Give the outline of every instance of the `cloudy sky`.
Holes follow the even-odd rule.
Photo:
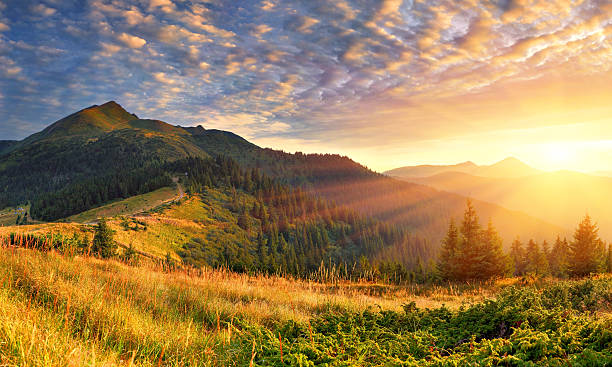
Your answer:
[[[173,124],[196,125],[233,131],[261,145],[291,151],[343,153],[377,170],[418,163],[448,163],[469,160],[486,164],[512,155],[543,169],[612,170],[612,2],[607,0],[499,0],[495,1],[385,0],[301,0],[195,1],[173,0],[0,0],[0,139],[20,139],[81,108],[114,100],[139,116],[160,119]]]

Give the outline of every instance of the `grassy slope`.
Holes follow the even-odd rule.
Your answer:
[[[329,361],[331,365],[404,365],[399,361],[435,365],[450,363],[486,365],[488,360],[504,358],[508,364],[517,358],[530,359],[546,366],[553,356],[575,365],[588,356],[606,358],[602,352],[591,352],[583,356],[582,343],[606,348],[606,316],[601,314],[577,314],[571,310],[554,313],[555,317],[564,317],[568,327],[580,327],[583,332],[598,334],[600,341],[583,338],[564,326],[555,331],[532,331],[528,325],[506,338],[469,342],[454,348],[452,354],[435,344],[435,330],[425,333],[428,317],[445,317],[449,312],[442,309],[433,314],[403,314],[402,305],[414,300],[419,307],[440,307],[443,302],[455,309],[464,302],[479,300],[485,295],[497,293],[501,284],[480,288],[469,287],[465,290],[443,287],[432,289],[388,287],[370,284],[321,284],[271,277],[240,275],[228,272],[207,270],[197,275],[180,272],[165,273],[158,268],[128,266],[117,262],[24,250],[0,248],[0,363],[4,365],[55,366],[101,366],[128,365],[151,366],[247,366],[251,359],[258,366],[281,365],[283,348],[285,365],[298,365],[298,361]],[[610,302],[612,278],[602,278],[596,286]],[[467,311],[453,311],[451,322],[473,314]],[[520,315],[538,320],[538,304],[532,303],[533,311]],[[594,310],[605,311],[611,304],[601,303]],[[501,312],[510,312],[521,305],[513,305]],[[565,351],[554,348],[559,339]],[[379,313],[375,310],[390,310],[398,313]],[[422,332],[410,332],[411,328],[423,328]],[[277,340],[280,333],[284,347]]]
[[[204,252],[218,251],[220,244],[234,244],[240,247],[254,240],[256,235],[254,232],[246,232],[237,225],[237,215],[227,208],[231,199],[228,192],[212,189],[201,196],[185,197],[177,202],[167,201],[177,197],[177,189],[161,189],[151,193],[138,196],[117,202],[71,217],[69,223],[49,223],[20,226],[10,226],[0,227],[0,237],[14,232],[39,234],[48,233],[64,233],[71,237],[74,232],[92,238],[92,225],[84,224],[93,221],[100,215],[110,215],[109,224],[115,232],[115,239],[123,248],[132,245],[137,250],[152,257],[161,259],[169,252],[174,258],[178,259],[177,251],[186,243],[195,239],[204,244]],[[252,204],[254,197],[239,192],[240,201]]]
[[[22,206],[17,208],[12,207],[8,207],[0,210],[0,226],[11,226],[15,225],[18,216],[23,216],[24,213],[27,212],[29,213],[29,206]],[[17,209],[21,208],[21,210]]]
[[[69,222],[85,223],[93,221],[101,217],[112,217],[122,215],[129,215],[150,210],[159,206],[168,201],[177,197],[177,189],[172,187],[166,187],[141,195],[134,196],[127,199],[116,201],[97,208],[92,209],[87,211],[70,217],[66,219]]]

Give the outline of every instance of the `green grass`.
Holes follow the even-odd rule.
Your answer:
[[[55,366],[249,366],[315,366],[470,366],[511,365],[604,366],[612,362],[612,323],[610,317],[612,302],[612,279],[609,275],[590,280],[564,281],[542,280],[530,285],[518,285],[517,279],[483,286],[396,287],[363,283],[322,284],[276,277],[242,275],[220,270],[165,272],[161,268],[145,264],[135,267],[116,262],[12,248],[0,248],[0,365]],[[464,303],[475,295],[492,295],[493,300]],[[435,296],[445,296],[447,306],[430,300]]]
[[[29,212],[29,205],[25,205],[20,207],[24,209],[24,211],[17,212],[18,208],[12,207],[8,207],[0,210],[0,226],[14,226],[16,223],[17,217],[20,216],[22,217],[25,212]],[[28,218],[30,222],[32,218]]]
[[[89,210],[67,218],[68,222],[86,223],[94,221],[101,217],[111,217],[123,215],[129,215],[150,210],[161,205],[166,202],[178,196],[177,188],[173,187],[165,187],[160,189],[144,194],[131,197],[126,199],[113,202],[100,207]]]

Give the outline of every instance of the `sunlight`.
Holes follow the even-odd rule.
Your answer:
[[[574,155],[568,144],[560,143],[550,143],[543,145],[542,153],[542,161],[547,162],[550,168],[560,168],[568,165],[572,159]]]

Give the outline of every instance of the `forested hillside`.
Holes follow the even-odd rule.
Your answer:
[[[423,186],[397,181],[374,172],[345,157],[326,154],[292,154],[259,147],[232,133],[195,127],[184,128],[167,124],[161,121],[138,119],[113,101],[103,105],[90,107],[58,121],[42,131],[20,142],[7,144],[7,152],[0,157],[0,207],[32,202],[32,217],[44,220],[57,220],[114,200],[145,192],[168,184],[170,176],[176,173],[164,167],[167,163],[188,157],[215,157],[219,155],[233,157],[245,170],[256,169],[282,184],[301,188],[313,196],[323,198],[389,224],[398,225],[436,247],[441,239],[450,218],[461,216],[466,198],[458,195],[442,192]],[[494,219],[507,245],[515,235],[533,236],[537,239],[551,239],[564,230],[540,220],[487,203],[475,201],[474,205],[482,217]]]

